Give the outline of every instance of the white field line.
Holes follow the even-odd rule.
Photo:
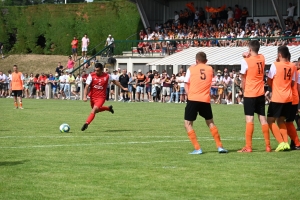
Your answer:
[[[89,143],[69,144],[58,144],[46,145],[42,145],[22,146],[10,146],[6,147],[4,146],[0,146],[0,149],[19,149],[38,148],[43,148],[62,147],[71,147],[88,146],[92,146],[111,145],[118,145],[137,144],[143,144],[162,143],[174,143],[191,142],[188,140],[160,140],[156,141],[138,141],[122,142],[118,142],[110,143],[112,142]],[[244,140],[244,138],[222,138],[223,142],[225,140]],[[206,141],[215,140],[212,138],[206,138],[199,139],[202,137],[198,137],[199,141]],[[262,140],[265,138],[253,138],[253,140]]]

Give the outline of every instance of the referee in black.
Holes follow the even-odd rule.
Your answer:
[[[126,70],[124,69],[123,68],[122,73],[119,77],[119,81],[120,83],[123,87],[128,89],[129,77],[126,73]],[[128,92],[122,89],[121,88],[121,93],[123,100],[123,102],[125,102],[129,101]]]

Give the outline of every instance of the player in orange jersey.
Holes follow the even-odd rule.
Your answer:
[[[260,43],[256,40],[251,40],[249,44],[249,52],[242,56],[244,57],[241,63],[241,70],[240,72],[242,80],[242,88],[244,92],[244,112],[246,120],[246,129],[245,134],[246,146],[237,152],[243,152],[248,153],[252,152],[252,138],[254,130],[254,113],[257,113],[265,140],[266,150],[267,152],[271,152],[269,129],[265,115],[265,107],[264,84],[264,78],[265,58],[262,54],[258,54],[260,47]]]
[[[14,96],[14,104],[16,109],[18,109],[18,105],[17,96],[19,100],[19,108],[22,109],[23,109],[22,100],[23,82],[24,78],[22,73],[18,71],[18,69],[17,65],[14,65],[13,68],[12,79],[10,83],[10,88],[12,96]]]
[[[217,128],[214,123],[212,111],[210,101],[210,90],[212,82],[213,74],[213,68],[206,64],[207,61],[205,52],[200,52],[196,54],[196,65],[191,66],[188,70],[184,80],[185,84],[185,89],[188,99],[187,104],[185,110],[185,114],[184,118],[185,120],[184,124],[188,135],[194,147],[194,151],[189,154],[202,154],[202,150],[197,140],[196,134],[193,128],[193,123],[196,119],[198,114],[204,118],[216,143],[217,148],[219,153],[227,153],[228,151],[223,148]]]
[[[291,109],[289,114],[285,122],[287,122],[285,124],[287,129],[287,133],[291,140],[290,146],[291,150],[300,150],[300,143],[298,135],[295,127],[293,123],[296,117],[296,115],[298,111],[299,96],[300,90],[300,75],[298,71],[297,70],[299,69],[299,65],[297,61],[296,61],[292,63],[296,64],[295,65],[295,83],[292,88],[292,95],[293,97]]]
[[[270,70],[268,74],[268,78],[267,82],[270,87],[272,87],[272,93],[271,102],[268,108],[268,116],[267,120],[270,128],[274,136],[279,144],[275,151],[277,152],[279,151],[290,150],[290,145],[288,144],[288,140],[287,129],[285,123],[285,119],[289,117],[289,114],[291,109],[293,97],[292,92],[292,88],[294,84],[295,76],[295,65],[289,61],[290,57],[290,53],[288,47],[284,46],[280,46],[278,49],[278,56],[276,61],[271,65]],[[276,120],[277,126],[275,123]]]

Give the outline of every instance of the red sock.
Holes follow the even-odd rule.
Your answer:
[[[266,146],[270,146],[270,139],[269,128],[268,124],[265,124],[261,126],[265,141]]]
[[[103,106],[104,107],[101,107],[97,110],[100,111],[98,112],[109,111],[109,107]]]
[[[20,107],[24,107],[22,105],[22,102],[20,102]]]
[[[278,142],[279,143],[280,143],[284,142],[281,133],[280,135],[280,131],[278,127],[275,123],[271,123],[270,125],[269,123],[269,127],[275,138]]]
[[[279,129],[282,136],[284,142],[288,143],[288,140],[287,129],[285,125],[285,123],[281,123],[280,125],[279,123]]]
[[[14,102],[15,107],[17,108],[18,106],[17,102]]]
[[[245,137],[246,143],[246,147],[252,148],[252,139],[254,128],[254,124],[253,122],[249,122],[247,123],[246,124],[246,128]]]
[[[94,113],[90,113],[90,114],[86,121],[87,124],[90,124],[93,120],[95,116],[95,114]]]
[[[197,140],[196,134],[194,130],[192,130],[188,132],[188,136],[190,139],[190,140],[193,145],[195,150],[199,150],[200,148],[200,146]]]
[[[286,122],[287,133],[288,135],[291,139],[292,140],[293,140],[296,146],[300,146],[300,144],[296,129],[293,123],[294,122]]]

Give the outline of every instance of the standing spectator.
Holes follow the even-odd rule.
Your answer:
[[[33,98],[34,94],[33,95],[34,83],[34,79],[33,81],[34,78],[33,73],[31,73],[29,79],[29,98]]]
[[[68,100],[70,100],[71,91],[70,86],[70,85],[72,81],[75,82],[75,80],[71,73],[70,74],[67,70],[65,77],[64,93],[65,93],[67,101]]]
[[[12,84],[10,84],[12,79],[12,74],[11,70],[8,70],[8,75],[6,80],[7,86],[8,94],[7,98],[12,98],[10,85]]]
[[[242,97],[243,93],[241,87],[241,81],[240,74],[238,73],[235,78],[234,81],[235,90],[237,99],[237,103],[240,105],[243,105],[242,101]]]
[[[218,98],[216,102],[218,104],[222,103],[221,100],[222,102],[224,88],[223,81],[223,77],[221,75],[221,71],[218,70],[216,80],[216,84],[218,87]]]
[[[231,77],[228,76],[228,73],[224,73],[223,83],[225,90],[225,99],[227,103],[227,105],[233,104],[231,100],[233,98],[231,97],[232,91],[232,81]]]
[[[144,74],[143,74],[141,69],[139,69],[138,72],[136,83],[137,87],[136,91],[137,95],[137,100],[138,102],[143,101],[144,101],[144,90],[145,82],[146,78]],[[142,101],[141,98],[141,93],[142,95]]]
[[[216,82],[217,78],[216,76],[213,76],[211,88],[210,94],[212,99],[214,100],[214,103],[218,102],[217,101],[218,89],[217,80]]]
[[[6,82],[6,78],[7,80],[5,73],[4,75],[2,71],[0,71],[0,97],[3,97],[4,99],[6,92],[5,86]]]
[[[40,93],[40,87],[39,76],[41,75],[37,74],[36,74],[33,80],[34,86],[33,92],[36,96],[36,99],[39,99]]]
[[[23,82],[24,78],[22,73],[18,71],[18,69],[17,65],[14,65],[13,68],[12,79],[10,85],[11,83],[11,87],[10,88],[12,92],[12,96],[14,96],[14,104],[16,109],[21,108],[19,109],[23,109],[22,98]],[[18,99],[19,101],[19,108],[18,105]]]
[[[186,97],[185,89],[184,84],[185,86],[184,81],[184,79],[186,74],[187,73],[183,71],[181,75],[181,73],[177,74],[179,75],[178,82],[180,86],[180,103],[185,103]]]
[[[2,59],[4,59],[3,50],[3,44],[4,43],[0,42],[0,53],[2,57]]]
[[[78,40],[74,35],[74,37],[71,43],[72,48],[72,52],[73,60],[76,61],[77,59],[78,44]]]
[[[294,15],[294,11],[295,7],[292,3],[289,3],[289,8],[287,10],[288,14],[287,18],[289,19],[289,18],[293,20]]]
[[[235,4],[234,17],[235,21],[238,22],[240,21],[242,15],[242,11],[237,4],[236,6]]]
[[[115,49],[114,38],[110,35],[112,34],[109,34],[107,39],[106,40],[105,46],[109,46],[110,45],[109,49],[110,55],[108,56],[110,56],[114,55],[114,47]]]
[[[58,87],[59,77],[57,73],[56,72],[54,77],[51,73],[49,78],[50,79],[48,79],[51,84],[52,92],[54,98],[57,99],[59,98],[58,93]]]
[[[132,82],[132,76],[130,72],[127,73],[127,74],[129,78],[128,87],[128,91],[129,101],[127,102],[131,102],[132,96],[132,91],[133,85],[132,84],[133,80]]]
[[[153,86],[152,91],[153,101],[156,102],[159,100],[160,92],[160,87],[161,81],[157,73],[156,74],[155,72],[154,77],[152,81],[152,88]]]
[[[25,73],[24,78],[24,94],[25,98],[29,98],[29,85],[30,79],[27,73]]]
[[[234,12],[233,12],[231,7],[228,7],[228,12],[227,13],[228,17],[227,22],[228,20],[228,24],[232,24],[233,22],[234,16]]]
[[[76,91],[73,93],[75,96],[75,100],[79,100],[79,95],[82,85],[82,77],[80,77],[80,74],[77,74],[77,76],[75,80]]]
[[[82,39],[82,58],[81,58],[82,60],[87,57],[88,45],[89,47],[90,42],[89,37],[88,39],[87,35],[86,33]]]
[[[146,84],[146,92],[148,96],[147,95],[149,102],[152,102],[151,96],[152,90],[152,81],[154,77],[153,73],[152,75],[152,70],[151,70],[147,73]]]
[[[121,89],[121,94],[124,102],[130,101],[129,100],[128,93],[128,89],[129,77],[126,73],[126,70],[124,69],[123,68],[122,73],[119,77],[119,81],[123,88],[127,89],[125,90]]]
[[[85,86],[87,77],[88,77],[88,74],[86,74],[86,71],[82,71],[82,76],[81,74],[82,81],[82,85],[83,83],[82,88],[86,87]]]
[[[40,75],[38,82],[39,80],[40,86],[40,96],[41,94],[40,98],[42,99],[45,94],[46,81],[47,79],[46,75],[43,73],[42,72],[41,77]]]
[[[172,103],[174,97],[175,95],[175,103],[178,103],[179,97],[180,88],[177,82],[175,82],[173,86],[172,91],[170,98],[170,100],[166,103]]]
[[[55,71],[60,77],[63,72],[64,68],[61,64],[61,62],[58,62],[58,66],[56,67]]]
[[[131,98],[134,103],[136,98],[136,96],[135,98],[136,92],[136,87],[137,73],[135,70],[132,77],[131,85],[132,83],[132,98]]]
[[[246,23],[247,18],[249,15],[249,13],[246,7],[243,7],[242,14],[242,18],[241,16],[242,21],[242,25],[245,25]]]
[[[69,73],[72,73],[74,69],[75,63],[75,62],[72,58],[72,56],[67,57],[69,58],[68,63],[67,61],[67,66],[66,67]]]
[[[196,119],[198,114],[204,118],[209,129],[214,139],[219,153],[227,153],[228,151],[223,148],[219,133],[217,128],[213,120],[213,116],[210,101],[210,88],[213,76],[213,67],[206,65],[207,60],[205,52],[199,52],[196,56],[196,61],[197,65],[191,66],[188,70],[184,80],[185,84],[185,89],[188,97],[188,101],[185,110],[184,121],[185,119],[184,125],[189,138],[194,147],[194,151],[189,154],[202,154],[202,150],[197,140],[196,134],[193,128],[193,123]]]
[[[170,79],[167,74],[168,73],[164,73],[162,76],[161,83],[162,81],[162,98],[161,102],[164,103],[168,100],[166,99],[170,97],[170,89],[171,83]]]
[[[64,97],[66,97],[64,92],[66,81],[66,75],[65,74],[61,74],[61,76],[59,76],[60,91],[61,97],[62,95],[62,100],[66,98]]]
[[[115,86],[112,82],[111,85],[111,99],[113,94],[114,95],[114,99],[117,99],[118,97],[118,91],[115,90]],[[118,71],[117,70],[113,70],[113,74],[111,75],[111,79],[117,81],[119,81],[119,75],[117,73]],[[119,101],[122,101],[123,99],[124,98],[120,97]]]

